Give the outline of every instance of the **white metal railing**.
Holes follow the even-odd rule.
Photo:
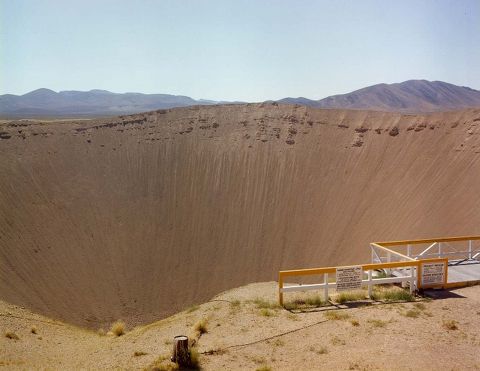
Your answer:
[[[426,240],[399,241],[395,243],[377,243],[371,244],[372,250],[372,262],[380,260],[388,262],[388,257],[382,259],[379,253],[383,248],[389,251],[398,258],[400,257],[418,260],[428,258],[445,258],[456,261],[465,261],[480,262],[480,242],[478,236],[460,238],[450,238]]]

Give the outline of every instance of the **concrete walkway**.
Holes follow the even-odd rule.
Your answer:
[[[480,261],[476,260],[459,260],[457,261],[449,261],[448,272],[448,283],[464,282],[473,281],[480,281]]]

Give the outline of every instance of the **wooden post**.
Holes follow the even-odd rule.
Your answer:
[[[176,363],[180,366],[190,366],[190,357],[188,341],[188,337],[183,335],[174,337],[173,352],[171,360]]]

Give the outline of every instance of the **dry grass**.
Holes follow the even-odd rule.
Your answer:
[[[350,316],[348,313],[336,311],[328,311],[324,313],[324,315],[325,317],[330,320],[345,320],[351,317]]]
[[[15,332],[11,331],[6,331],[5,336],[7,338],[14,340],[19,340],[19,338],[17,334]]]
[[[328,353],[328,349],[324,346],[321,347],[317,350],[314,346],[310,346],[309,349],[309,351],[314,352],[314,353],[322,355],[322,354],[326,354]]]
[[[168,361],[169,362],[160,363],[149,369],[149,370],[158,371],[174,371],[179,370],[179,367],[176,363]]]
[[[194,305],[192,306],[189,308],[188,308],[186,312],[189,313],[191,313],[199,309],[201,307],[198,305]]]
[[[415,303],[414,306],[419,310],[425,310],[426,308],[425,304],[423,303]]]
[[[328,349],[324,346],[323,346],[321,347],[320,347],[318,351],[315,352],[318,354],[326,354],[328,353]]]
[[[271,311],[271,310],[264,308],[263,307],[260,311],[260,315],[265,317],[269,317],[274,316],[274,312]]]
[[[351,326],[358,327],[360,325],[359,321],[355,320],[351,320],[350,323],[353,325]]]
[[[364,300],[366,299],[366,295],[365,291],[361,290],[357,290],[359,291],[347,291],[338,293],[336,297],[335,296],[335,301],[341,304],[348,302],[358,301],[360,300]]]
[[[37,328],[34,326],[31,328],[31,333],[33,334],[37,334],[38,332]]]
[[[199,353],[196,348],[193,347],[189,349],[190,359],[190,369],[196,370],[200,369],[200,357]]]
[[[345,340],[342,339],[337,336],[333,336],[335,337],[332,337],[331,342],[333,345],[338,346],[342,345],[346,345],[346,344]]]
[[[256,306],[257,308],[262,309],[278,309],[280,308],[279,304],[275,302],[267,301],[261,298],[256,298],[253,302]]]
[[[381,320],[377,319],[371,319],[366,322],[370,323],[373,327],[380,328],[382,328],[386,326],[388,322],[386,321]]]
[[[443,323],[443,327],[447,329],[448,330],[457,330],[458,328],[458,322],[454,320],[444,320]]]
[[[413,301],[415,300],[412,294],[406,290],[395,286],[386,286],[388,287],[380,286],[375,286],[372,295],[373,300],[392,302],[401,301]]]
[[[197,321],[193,327],[193,330],[199,334],[201,334],[200,335],[208,332],[207,325],[208,322],[206,318],[202,318],[201,320]]]
[[[421,312],[419,310],[415,309],[409,309],[411,310],[407,310],[404,315],[405,317],[414,318],[418,318],[420,316]]]
[[[146,355],[148,354],[148,353],[141,351],[135,351],[134,354],[135,357]]]
[[[326,305],[328,303],[319,295],[316,295],[312,296],[308,296],[304,299],[297,298],[284,304],[285,309],[290,310],[294,310],[303,308],[314,307],[318,307]]]
[[[264,365],[256,369],[256,371],[272,371],[272,368],[266,365]]]
[[[157,358],[150,366],[145,369],[148,371],[174,371],[179,370],[179,365],[176,363],[170,361],[168,355],[162,355]]]
[[[116,336],[121,336],[125,334],[126,332],[126,326],[124,322],[120,320],[118,320],[112,324],[111,329],[110,331]]]
[[[273,345],[278,347],[286,345],[285,344],[285,342],[281,339],[277,339],[272,342]]]

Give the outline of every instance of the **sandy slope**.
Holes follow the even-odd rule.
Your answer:
[[[247,283],[275,279],[278,269],[367,262],[369,241],[478,233],[480,197],[480,109],[426,116],[356,111],[320,110],[297,106],[250,104],[246,105],[183,108],[91,122],[41,123],[14,122],[0,125],[0,197],[0,298],[50,317],[92,328],[104,327],[119,317],[131,324],[149,323],[227,289]]]
[[[253,301],[259,297],[271,302],[275,300],[276,282],[252,284],[221,294],[204,304],[155,323],[129,330],[126,335],[119,337],[105,336],[69,325],[57,322],[0,301],[0,365],[12,369],[148,369],[155,364],[159,357],[168,357],[171,353],[173,335],[185,334],[195,339],[192,328],[198,320],[207,319],[207,331],[195,344],[201,354],[200,363],[203,370],[254,370],[266,365],[273,370],[353,370],[432,370],[445,369],[460,370],[480,368],[478,354],[480,326],[478,306],[480,302],[480,285],[443,293],[444,297],[431,301],[419,298],[417,303],[393,303],[356,306],[340,305],[338,310],[330,307],[291,312],[283,309],[269,309],[266,317]],[[14,340],[4,337],[6,331],[14,332],[20,339]],[[446,323],[454,323],[457,329],[447,329]],[[135,352],[143,352],[141,356],[135,356]]]

